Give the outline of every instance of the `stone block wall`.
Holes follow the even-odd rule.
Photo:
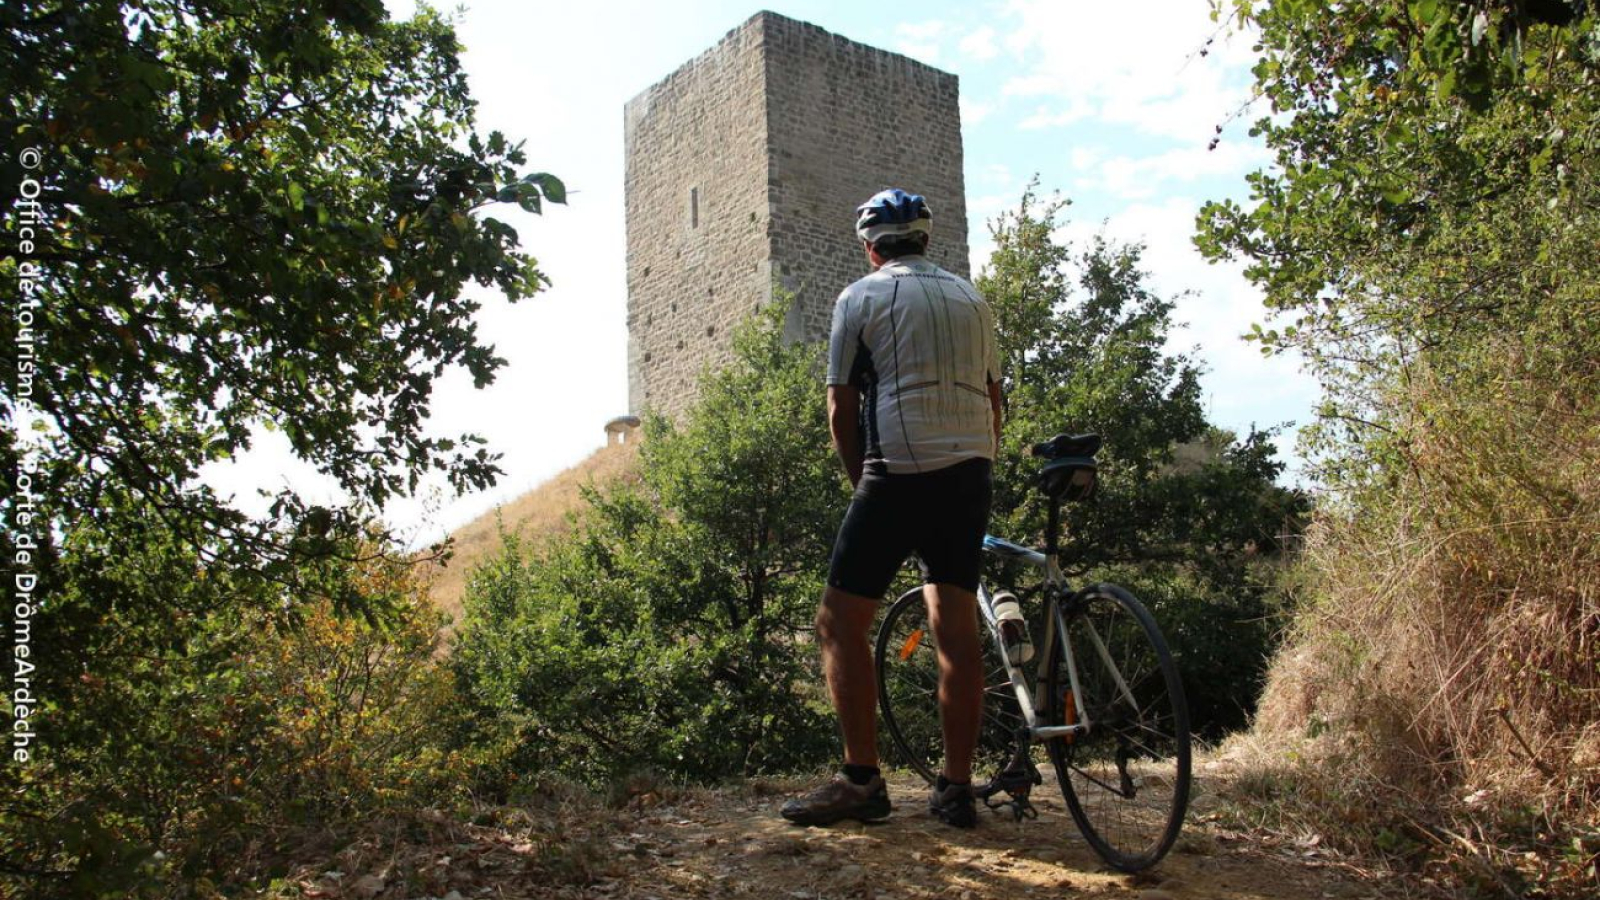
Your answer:
[[[790,337],[814,338],[827,335],[834,300],[846,285],[872,269],[854,232],[855,207],[880,190],[894,186],[925,196],[935,217],[928,257],[938,265],[965,276],[969,268],[957,77],[908,58],[839,37],[817,27],[774,15],[767,20],[765,48],[770,205],[774,270],[780,282],[798,295],[798,323],[791,317]]]
[[[754,18],[629,102],[625,108],[625,194],[627,243],[629,411],[637,414],[650,406],[674,415],[686,405],[702,367],[727,362],[727,336],[738,321],[770,298],[772,281],[768,250],[767,155],[764,90],[765,73],[760,22]]]
[[[690,403],[699,372],[728,362],[730,330],[771,297],[774,280],[798,296],[785,330],[793,340],[825,337],[837,293],[871,268],[853,232],[854,207],[884,186],[898,186],[926,196],[936,216],[930,258],[961,275],[968,272],[957,77],[905,58],[830,34],[814,26],[762,11],[726,35],[719,43],[627,103],[625,113],[630,413],[652,408],[676,416]]]

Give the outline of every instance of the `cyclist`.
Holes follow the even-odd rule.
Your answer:
[[[970,769],[980,723],[983,684],[975,593],[991,495],[991,468],[1000,435],[1000,388],[992,310],[968,281],[935,265],[925,257],[933,217],[923,197],[888,188],[858,207],[856,231],[875,271],[847,287],[836,301],[831,328],[828,370],[828,415],[833,442],[855,491],[836,540],[815,626],[826,678],[846,745],[842,771],[817,789],[785,803],[780,813],[796,824],[821,825],[848,818],[870,821],[888,816],[891,805],[878,766],[875,719],[877,692],[868,635],[878,602],[911,552],[919,556],[931,628],[939,650],[941,723],[946,761],[930,797],[930,812],[951,825],[970,828],[976,821]]]

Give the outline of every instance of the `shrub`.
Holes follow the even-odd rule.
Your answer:
[[[150,585],[184,584],[182,600],[155,618],[146,606],[125,607],[68,590],[58,593],[37,620],[46,708],[35,721],[42,740],[33,763],[5,768],[6,815],[0,821],[0,841],[9,878],[26,877],[29,897],[168,896],[213,885],[250,881],[267,873],[295,840],[392,805],[444,799],[475,761],[473,752],[449,750],[458,730],[450,675],[435,659],[439,615],[406,565],[377,555],[350,577],[367,601],[390,612],[378,623],[336,615],[328,599],[304,604],[293,618],[256,605],[222,604],[210,612],[186,603],[229,590],[232,585],[157,540],[146,555],[117,561],[97,557],[92,542],[81,541],[64,557],[72,586],[93,584],[83,568],[111,564],[150,571]],[[187,584],[175,579],[187,567]]]
[[[786,771],[818,765],[832,753],[834,728],[821,692],[809,633],[845,494],[826,434],[818,346],[782,342],[782,303],[776,303],[738,330],[733,365],[702,378],[700,398],[680,426],[655,416],[646,420],[639,483],[615,483],[588,492],[589,509],[571,533],[528,548],[509,536],[500,555],[472,575],[453,659],[464,693],[484,720],[480,740],[507,744],[522,767],[568,775],[598,787],[645,768],[696,781]]]
[[[1393,779],[1491,788],[1527,798],[1600,800],[1600,723],[1595,714],[1600,678],[1594,644],[1600,621],[1600,545],[1594,538],[1600,515],[1600,368],[1592,359],[1575,366],[1553,360],[1547,337],[1536,333],[1523,340],[1500,341],[1475,374],[1456,370],[1448,381],[1418,367],[1393,399],[1413,423],[1409,465],[1320,517],[1307,542],[1306,574],[1311,601],[1301,612],[1260,721],[1268,731],[1298,731],[1313,719],[1366,734]]]

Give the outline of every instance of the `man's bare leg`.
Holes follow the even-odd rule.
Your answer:
[[[943,774],[949,782],[970,783],[972,761],[978,737],[983,701],[983,673],[975,593],[950,584],[927,584],[923,590],[932,632],[939,651],[940,676],[939,699],[945,758]]]
[[[816,635],[821,648],[824,673],[840,723],[845,745],[845,764],[877,766],[879,761],[876,740],[876,710],[877,690],[875,672],[868,635],[876,612],[877,600],[830,587],[825,591],[816,620]]]

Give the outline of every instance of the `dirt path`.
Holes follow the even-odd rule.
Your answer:
[[[1040,818],[1017,823],[1007,815],[984,813],[978,829],[955,830],[930,817],[924,808],[926,788],[915,778],[897,778],[890,783],[897,810],[886,824],[866,825],[850,822],[823,829],[792,827],[774,814],[779,797],[700,795],[642,813],[637,828],[612,840],[617,850],[635,855],[638,868],[590,886],[590,891],[616,898],[734,897],[755,896],[798,900],[952,898],[959,900],[1027,896],[1099,896],[1149,900],[1200,898],[1303,900],[1373,896],[1375,888],[1346,879],[1319,857],[1315,847],[1266,848],[1219,831],[1205,822],[1205,797],[1174,852],[1152,873],[1132,877],[1108,870],[1084,843],[1060,799],[1036,798]]]
[[[850,822],[827,828],[797,828],[775,814],[785,794],[809,786],[801,782],[758,783],[750,788],[658,793],[644,785],[622,809],[606,808],[596,797],[573,795],[526,807],[499,807],[482,811],[472,824],[440,812],[426,812],[386,822],[317,863],[300,865],[277,896],[365,900],[436,900],[590,898],[601,900],[661,900],[756,897],[777,900],[981,900],[1024,897],[1106,897],[1133,900],[1313,900],[1380,897],[1396,886],[1355,877],[1313,841],[1274,841],[1223,830],[1204,773],[1199,773],[1191,814],[1175,850],[1152,872],[1130,877],[1107,869],[1084,843],[1059,797],[1035,796],[1039,818],[1018,823],[1006,815],[983,812],[978,829],[960,830],[943,825],[925,812],[926,787],[913,776],[893,776],[889,784],[896,810],[888,822],[873,826]]]

